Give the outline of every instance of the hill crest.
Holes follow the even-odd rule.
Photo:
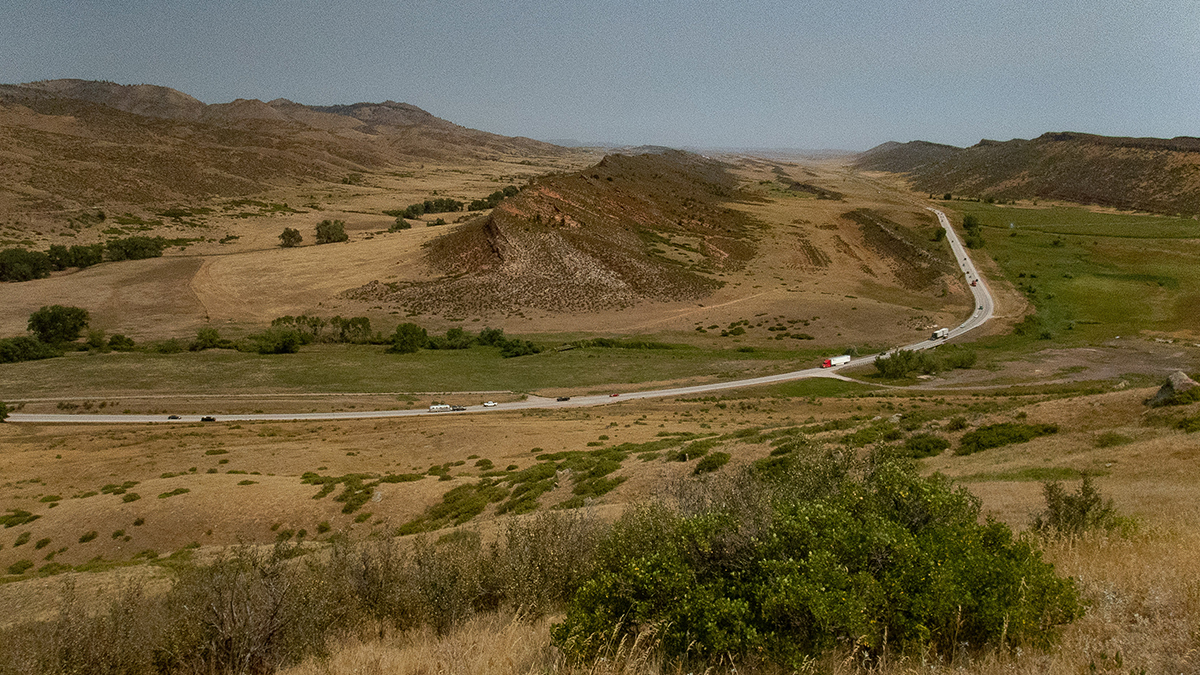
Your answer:
[[[983,140],[967,149],[918,141],[906,143],[886,143],[860,154],[853,164],[860,169],[892,172],[907,176],[916,190],[1002,200],[1031,199],[1057,200],[1166,214],[1200,214],[1200,138],[1178,137],[1172,139],[1109,137],[1073,132],[1049,132],[1031,140],[1019,139],[1004,141]]]
[[[476,160],[503,157],[562,156],[569,150],[529,139],[507,137],[459,126],[409,104],[393,102],[316,107],[279,99],[269,102],[244,99],[209,105],[174,89],[152,85],[127,85],[79,80],[52,80],[19,85],[0,85],[0,149],[8,165],[0,169],[0,210],[12,213],[68,211],[107,203],[138,204],[186,201],[257,194],[287,182],[340,181],[348,174],[425,160]]]

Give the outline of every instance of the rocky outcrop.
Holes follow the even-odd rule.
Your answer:
[[[1168,380],[1152,398],[1147,400],[1147,404],[1153,407],[1169,405],[1180,405],[1200,400],[1200,385],[1185,373],[1177,370],[1169,375]]]

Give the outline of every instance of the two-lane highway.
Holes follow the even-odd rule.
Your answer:
[[[769,376],[683,387],[604,395],[576,396],[564,401],[532,396],[520,401],[502,403],[489,407],[481,405],[467,406],[465,411],[394,410],[315,413],[239,414],[212,414],[219,422],[369,419],[429,415],[444,416],[474,412],[595,406],[627,400],[699,395],[732,389],[766,385],[816,377],[850,380],[835,371],[842,369],[872,363],[875,355],[857,358],[835,368],[812,368]],[[926,340],[900,348],[907,350],[921,350],[935,347],[982,325],[993,316],[994,304],[986,283],[981,277],[944,213],[934,208],[928,208],[936,214],[944,230],[952,251],[974,297],[974,310],[964,322],[950,330],[947,338]],[[167,415],[75,414],[39,414],[9,413],[8,422],[41,423],[191,423],[203,421],[201,415],[179,415],[177,419],[169,419]]]

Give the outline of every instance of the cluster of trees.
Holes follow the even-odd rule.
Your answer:
[[[108,240],[105,244],[105,251],[109,261],[135,260],[160,257],[168,246],[169,242],[161,236],[157,237],[134,236],[129,238]]]
[[[496,191],[484,198],[471,201],[468,206],[468,211],[478,211],[493,208],[501,201],[505,198],[515,196],[520,192],[518,187],[510,185],[500,190]]]
[[[505,336],[502,329],[484,328],[477,337],[459,328],[450,328],[444,337],[430,336],[425,329],[414,323],[401,323],[391,337],[391,346],[388,351],[403,354],[415,353],[421,349],[467,349],[476,344],[500,348],[502,357],[509,358],[540,353],[544,349],[528,340],[510,339]]]
[[[445,213],[463,211],[464,202],[449,198],[435,198],[412,204],[403,209],[384,210],[384,213],[402,219],[416,219],[426,214]]]
[[[85,268],[107,260],[111,261],[134,260],[161,256],[170,243],[162,237],[135,236],[122,239],[113,239],[103,244],[81,245],[52,245],[44,252],[18,248],[11,248],[0,251],[0,281],[25,281],[48,277],[51,271],[58,271],[73,267]]]
[[[963,228],[965,232],[964,244],[971,249],[982,248],[985,244],[982,234],[982,224],[974,214],[967,214],[963,220]]]
[[[289,315],[274,319],[270,325],[274,328],[279,328],[296,331],[301,334],[305,344],[316,342],[361,344],[382,344],[386,341],[377,333],[372,335],[370,318],[366,317],[354,317],[344,318],[339,315],[328,319],[306,315],[293,316]]]
[[[951,345],[932,350],[915,351],[911,350],[898,350],[887,356],[880,355],[875,358],[874,364],[882,377],[894,379],[906,377],[912,373],[933,374],[952,369],[968,369],[974,366],[977,361],[976,351],[957,345]]]
[[[0,363],[9,363],[57,357],[62,355],[66,344],[76,340],[87,327],[90,317],[86,309],[57,305],[43,307],[30,315],[27,326],[33,337],[25,336],[0,339]]]

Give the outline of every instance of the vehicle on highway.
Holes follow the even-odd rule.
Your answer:
[[[216,420],[217,419],[213,416],[205,416],[201,417],[201,422],[215,422]]]
[[[569,401],[571,397],[567,396],[561,396],[556,398],[556,400],[560,402]]]
[[[827,368],[834,367],[846,364],[851,361],[851,355],[840,355],[825,359],[820,367]]]
[[[452,407],[448,404],[434,404],[429,407],[429,412],[436,412],[451,411]]]
[[[487,401],[482,405],[486,408],[490,408],[498,406],[496,405],[498,404],[493,401]]]
[[[167,419],[170,420],[177,420],[181,419],[179,415],[169,415]]]
[[[609,397],[618,397],[619,395],[619,393],[614,393],[609,395],[611,396]]]
[[[944,339],[948,337],[949,332],[949,328],[941,328],[934,331],[932,335],[932,339]]]
[[[452,412],[453,411],[466,411],[466,406],[462,406],[456,405],[451,407]]]

